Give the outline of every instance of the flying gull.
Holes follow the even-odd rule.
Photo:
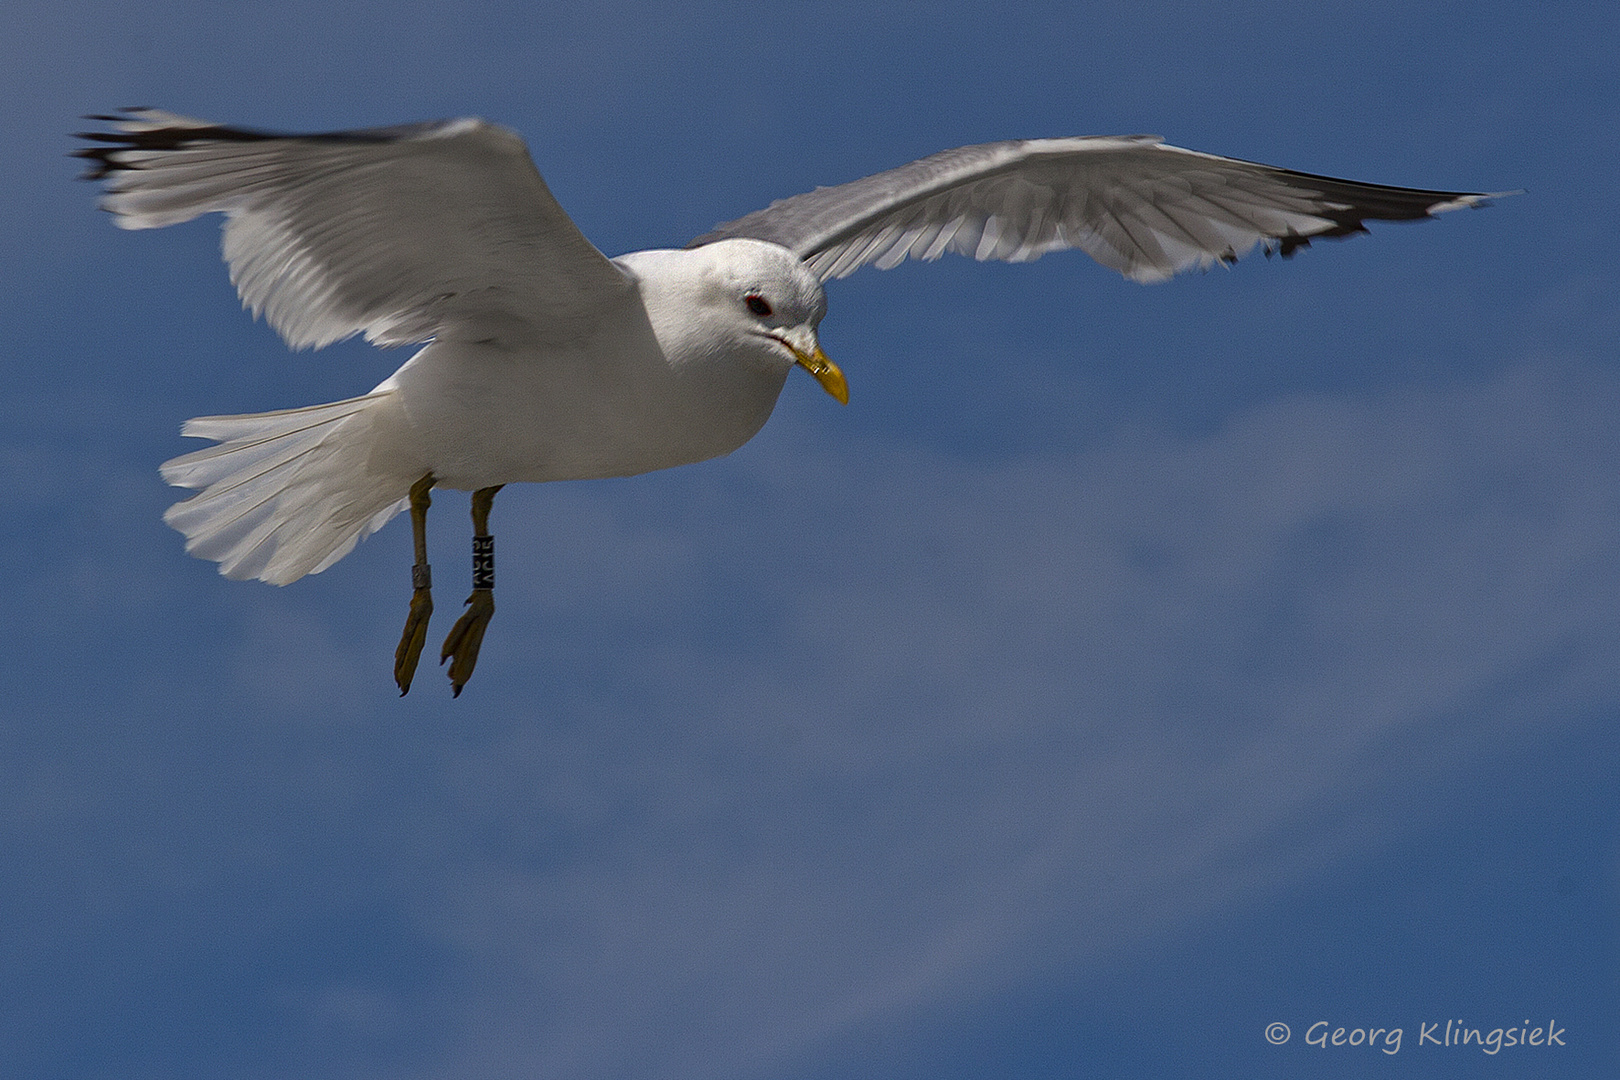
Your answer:
[[[1258,246],[1288,255],[1318,239],[1364,233],[1367,220],[1413,220],[1484,203],[1491,195],[1363,184],[1181,149],[1152,136],[1082,137],[998,142],[949,150],[860,180],[787,198],[703,234],[681,250],[646,250],[608,259],[584,237],[549,192],[518,134],[475,118],[309,135],[276,134],[210,123],[150,108],[94,118],[112,129],[86,133],[87,178],[107,181],[103,205],[124,229],[158,228],[221,211],[224,260],[245,307],[265,318],[293,349],[318,348],[360,334],[377,346],[425,345],[369,394],[343,401],[259,414],[192,418],[181,430],[216,444],[164,463],[165,480],[200,493],[169,508],[164,520],[184,534],[188,553],[219,562],[221,574],[283,585],[329,567],[401,510],[410,509],[415,547],[412,600],[393,669],[401,695],[410,689],[433,608],[424,524],[433,488],[472,490],[474,589],[440,653],[457,696],[472,673],[494,607],[491,501],[504,484],[631,475],[726,455],[750,439],[767,420],[791,369],[802,366],[834,399],[847,404],[847,382],[816,339],[826,305],[822,284],[869,264],[882,268],[952,252],[983,260],[1025,261],[1074,247],[1138,283],[1235,260]]]

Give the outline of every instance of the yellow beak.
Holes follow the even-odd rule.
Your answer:
[[[847,405],[849,400],[849,393],[846,379],[843,373],[826,355],[818,343],[814,345],[813,352],[807,353],[799,347],[789,344],[798,365],[804,367],[817,381],[823,389],[842,404]]]

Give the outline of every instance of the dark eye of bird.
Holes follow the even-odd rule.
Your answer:
[[[757,316],[764,317],[770,316],[773,312],[772,306],[764,297],[758,294],[751,294],[745,297],[745,304],[750,311]]]

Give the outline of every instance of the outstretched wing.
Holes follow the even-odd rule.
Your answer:
[[[106,117],[114,129],[80,136],[100,144],[77,152],[92,162],[85,178],[106,180],[105,208],[127,229],[163,227],[214,211],[225,213],[223,252],[244,305],[265,318],[293,348],[320,347],[360,333],[376,344],[398,345],[451,335],[476,340],[526,335],[565,340],[588,332],[599,311],[631,287],[622,273],[586,240],[552,197],[517,134],[479,120],[467,119],[312,135],[283,135],[226,127],[147,108]]]
[[[1487,194],[1401,188],[1329,178],[1167,146],[1159,137],[1141,135],[1009,141],[953,149],[856,181],[791,197],[719,227],[689,244],[693,247],[728,237],[749,237],[778,243],[798,253],[822,280],[845,276],[870,262],[885,270],[909,258],[932,260],[949,251],[984,260],[1028,261],[1051,251],[1077,248],[1136,282],[1160,282],[1183,270],[1236,260],[1259,244],[1288,256],[1317,237],[1341,237],[1364,231],[1366,220],[1412,220],[1487,201]]]

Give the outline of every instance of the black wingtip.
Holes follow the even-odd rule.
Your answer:
[[[73,137],[101,145],[70,151],[70,155],[94,162],[79,178],[86,180],[100,180],[115,172],[139,167],[125,162],[118,156],[126,150],[175,150],[200,141],[211,140],[246,142],[259,141],[275,137],[262,132],[208,124],[197,125],[175,124],[156,126],[142,126],[130,131],[121,127],[142,114],[157,111],[146,107],[128,107],[111,114],[88,114],[82,118],[121,126],[119,130],[75,132]]]
[[[112,162],[110,155],[117,148],[111,147],[80,148],[67,153],[68,157],[88,160],[92,162],[75,178],[82,181],[96,181],[104,178],[121,167]],[[75,133],[75,137],[89,139],[95,136],[85,133]]]
[[[81,119],[118,123],[125,122],[133,115],[145,112],[156,111],[150,106],[131,106],[118,108],[113,114],[81,114]]]

